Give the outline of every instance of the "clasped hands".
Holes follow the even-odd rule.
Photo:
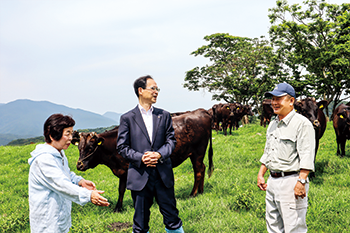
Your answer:
[[[91,202],[96,205],[101,206],[109,206],[109,203],[107,199],[100,195],[104,193],[104,191],[97,190],[95,184],[91,181],[83,179],[81,180],[80,180],[78,184],[82,187],[83,187],[89,190],[92,190],[91,197]]]
[[[159,159],[161,158],[161,154],[157,152],[154,152],[148,151],[144,153],[142,157],[142,162],[148,167],[156,167],[156,163],[157,164]]]

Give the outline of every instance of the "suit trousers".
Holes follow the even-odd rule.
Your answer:
[[[182,225],[182,221],[178,216],[179,212],[176,207],[176,203],[174,191],[174,187],[166,188],[161,179],[157,168],[147,168],[147,172],[149,173],[149,178],[147,183],[145,187],[140,191],[131,191],[132,196],[135,210],[133,222],[133,232],[138,233],[146,233],[149,229],[150,209],[153,203],[154,197],[159,206],[160,211],[163,216],[163,222],[167,229],[172,230],[179,229]]]
[[[296,184],[299,174],[292,175],[278,178],[269,177],[267,182],[266,199],[266,220],[267,228],[268,232],[275,232],[273,233],[282,232],[290,233],[299,232],[307,232],[306,217],[308,203],[308,199],[307,195],[302,199],[301,197],[295,198],[294,193],[294,188]],[[309,187],[309,183],[305,183],[306,193],[308,193]]]

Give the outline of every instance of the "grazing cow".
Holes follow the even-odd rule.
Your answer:
[[[272,100],[270,99],[264,99],[262,103],[263,110],[262,111],[261,119],[260,123],[261,127],[263,124],[265,128],[266,126],[266,121],[268,125],[269,124],[273,115],[275,115],[273,109],[271,105]]]
[[[309,98],[309,97],[304,99],[296,101],[294,104],[294,109],[295,107],[296,112],[304,116],[309,119],[313,126],[315,131],[315,138],[316,142],[315,147],[315,152],[314,163],[316,160],[316,156],[319,146],[319,141],[322,137],[326,129],[327,123],[327,122],[323,109],[328,106],[328,102],[327,100],[323,100],[316,103],[315,99],[313,98]],[[311,178],[315,177],[314,176],[312,172],[310,178]]]
[[[194,172],[194,186],[191,192],[190,196],[195,197],[198,193],[201,194],[204,190],[205,166],[203,162],[209,141],[209,149],[208,153],[209,159],[209,167],[208,174],[210,178],[213,171],[213,167],[212,156],[213,158],[211,127],[211,117],[207,111],[203,109],[197,109],[195,111],[179,115],[172,118],[177,142],[174,150],[170,157],[173,167],[177,167],[190,156]],[[99,163],[107,166],[112,170],[113,174],[120,178],[119,187],[119,196],[115,211],[121,211],[123,198],[126,186],[127,173],[129,164],[122,156],[117,153],[116,146],[118,131],[118,127],[100,134],[92,133],[74,133],[72,143],[75,144],[79,143],[79,148],[80,156],[77,165],[77,169],[81,171],[96,167]]]
[[[238,103],[234,103],[236,107],[236,111],[235,112],[230,118],[230,123],[229,130],[231,135],[231,129],[236,130],[234,129],[238,130],[239,126],[239,123],[245,115],[253,116],[253,112],[252,111],[251,106],[247,105],[242,105]]]
[[[337,154],[341,156],[341,157],[345,156],[345,150],[346,140],[350,140],[350,101],[347,105],[343,104],[341,104],[334,110],[333,117],[333,126],[336,134],[337,150]]]
[[[212,118],[216,120],[215,121],[214,123],[216,128],[216,131],[220,130],[220,124],[221,122],[221,127],[225,136],[227,135],[227,129],[229,125],[230,117],[234,115],[236,111],[237,107],[235,104],[228,103],[224,104],[220,103],[221,104],[217,104],[212,107],[213,111],[213,115],[215,116]]]

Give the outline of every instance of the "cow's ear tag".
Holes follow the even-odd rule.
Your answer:
[[[100,145],[102,144],[102,141],[101,141],[97,144]]]
[[[79,142],[77,142],[73,145],[78,146],[79,144]]]
[[[295,109],[295,112],[297,112],[297,109]]]
[[[318,108],[322,109],[324,106],[322,105]]]
[[[340,118],[344,118],[343,115],[340,115]]]
[[[229,107],[226,108],[229,109]]]
[[[239,108],[236,109],[239,110]]]

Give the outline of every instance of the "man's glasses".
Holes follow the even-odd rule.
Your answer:
[[[160,88],[156,87],[152,86],[154,87],[146,88],[144,89],[146,89],[154,91],[160,92]]]

